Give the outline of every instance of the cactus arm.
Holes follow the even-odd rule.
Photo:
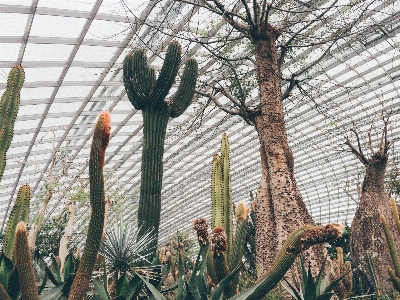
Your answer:
[[[198,75],[198,65],[196,60],[191,59],[186,62],[184,71],[181,78],[181,82],[179,86],[175,96],[172,102],[170,116],[173,118],[180,116],[187,108],[189,106],[194,95],[197,77]]]
[[[125,58],[123,64],[123,78],[124,84],[129,100],[136,109],[141,110],[146,104],[148,93],[146,95],[145,88],[139,84],[139,78],[142,78],[146,70],[143,70],[143,65],[147,66],[146,57],[143,51],[136,51],[132,54],[128,54]]]
[[[30,251],[28,244],[28,236],[26,228],[24,222],[19,222],[16,228],[15,235],[15,243],[14,247],[15,257],[15,264],[18,274],[19,283],[21,291],[21,299],[39,300],[39,298],[35,282],[35,278],[33,270],[32,261]]]
[[[389,250],[392,260],[394,266],[394,270],[396,274],[397,277],[400,277],[400,262],[399,257],[397,253],[396,248],[394,244],[393,238],[388,227],[385,217],[384,217],[381,213],[380,218],[385,236]]]
[[[320,243],[331,241],[341,236],[343,232],[343,227],[329,224],[324,227],[313,226],[307,227],[301,227],[292,232],[280,250],[273,265],[263,276],[255,286],[230,299],[233,300],[240,300],[244,299],[249,300],[256,300],[261,299],[278,284],[293,263],[300,252],[307,249],[311,246]]]
[[[12,261],[14,248],[15,232],[17,225],[20,221],[26,202],[29,203],[30,195],[30,189],[29,185],[25,184],[26,185],[21,186],[18,192],[16,200],[8,220],[5,235],[4,243],[3,247],[5,255]]]
[[[222,171],[221,169],[223,184],[222,183],[223,188],[222,195],[223,193],[223,225],[225,229],[227,236],[228,252],[227,253],[228,257],[230,257],[230,252],[232,247],[233,239],[233,232],[232,209],[232,192],[230,178],[230,168],[229,151],[230,153],[229,147],[228,138],[225,132],[222,136],[221,147],[221,165]]]
[[[161,70],[158,78],[151,92],[150,97],[150,102],[152,103],[159,102],[164,100],[173,84],[179,68],[181,60],[181,48],[178,42],[174,41],[169,44],[163,66]]]
[[[6,89],[2,96],[0,104],[0,127],[0,180],[1,180],[6,164],[6,153],[11,143],[13,135],[13,130],[14,124],[17,114],[19,108],[20,100],[20,91],[22,87],[24,81],[25,75],[23,68],[18,65],[13,67],[9,73],[7,83]]]
[[[396,202],[394,198],[392,198],[390,199],[393,216],[393,219],[397,229],[400,234],[400,221],[398,212]]]
[[[90,189],[90,201],[92,212],[88,232],[82,257],[80,261],[78,269],[72,285],[68,300],[81,300],[84,296],[88,287],[97,254],[99,249],[102,236],[104,223],[105,203],[104,178],[103,173],[105,151],[109,141],[110,133],[110,114],[107,112],[102,112],[99,117],[95,127],[91,149],[89,163]]]
[[[212,223],[211,228],[213,229],[216,227],[223,225],[222,212],[222,182],[221,165],[220,167],[221,161],[220,156],[216,154],[213,158],[212,165],[212,173],[211,184],[212,190],[211,194],[212,202],[212,213],[211,215],[212,219]]]

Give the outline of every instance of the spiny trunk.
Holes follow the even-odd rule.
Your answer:
[[[259,186],[256,202],[256,215],[257,219],[256,236],[256,247],[257,263],[260,276],[272,265],[277,253],[287,238],[290,232],[303,225],[315,225],[305,206],[295,181],[293,155],[288,145],[281,96],[281,84],[280,80],[281,74],[277,61],[275,42],[277,35],[273,30],[263,38],[253,41],[255,48],[261,115],[255,117],[254,122],[260,141],[262,176]],[[307,254],[314,265],[319,265],[319,261],[323,259],[323,246],[316,246]]]
[[[42,223],[44,219],[44,215],[48,204],[53,194],[53,188],[49,187],[49,185],[46,185],[46,187],[47,191],[43,200],[40,205],[39,213],[36,221],[34,221],[30,230],[29,235],[28,242],[31,252],[34,252],[37,236],[40,229]]]
[[[351,236],[350,240],[351,252],[354,266],[369,275],[366,260],[366,253],[369,252],[372,258],[378,279],[384,292],[391,294],[394,292],[392,284],[388,274],[387,267],[389,266],[393,267],[392,261],[389,252],[380,220],[380,214],[384,215],[386,219],[394,240],[397,250],[400,251],[400,236],[394,224],[389,197],[385,192],[384,187],[384,180],[387,161],[387,157],[379,157],[379,151],[370,161],[371,163],[366,166],[366,172],[361,192],[360,202],[351,226]]]

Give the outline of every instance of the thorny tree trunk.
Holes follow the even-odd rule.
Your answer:
[[[387,162],[387,154],[383,154],[379,151],[373,155],[368,164],[364,163],[366,166],[366,172],[362,187],[360,201],[354,218],[351,227],[350,249],[355,266],[367,274],[369,274],[366,261],[366,253],[369,252],[372,258],[378,279],[384,292],[391,294],[394,292],[392,284],[387,271],[388,266],[393,266],[380,220],[380,214],[384,214],[394,239],[395,245],[398,251],[400,250],[400,236],[394,224],[389,197],[386,193],[384,187],[384,179]]]
[[[281,74],[277,59],[276,46],[275,42],[278,34],[273,28],[267,28],[267,34],[252,41],[255,47],[255,53],[257,69],[261,115],[254,117],[254,123],[260,142],[260,147],[262,175],[257,194],[256,203],[256,216],[257,220],[256,231],[256,247],[257,263],[259,270],[259,275],[263,274],[273,263],[278,252],[290,232],[301,226],[314,223],[304,204],[294,178],[294,165],[292,153],[288,145],[282,104],[281,85]],[[306,254],[317,268],[324,257],[323,246],[316,246]]]
[[[32,252],[35,250],[35,246],[38,233],[42,224],[47,206],[52,197],[53,193],[54,187],[52,187],[48,184],[46,184],[46,187],[47,191],[42,202],[41,202],[37,219],[33,221],[31,229],[30,229],[28,241],[29,247]]]
[[[68,216],[68,222],[64,232],[64,234],[60,241],[59,253],[60,263],[61,264],[60,271],[63,272],[64,268],[65,260],[68,254],[68,249],[67,247],[72,235],[73,229],[75,212],[76,208],[76,202],[72,202],[72,203],[67,204],[66,208]]]

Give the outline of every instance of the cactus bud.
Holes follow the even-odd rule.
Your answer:
[[[214,254],[214,256],[219,256],[224,255],[227,250],[227,237],[224,228],[220,226],[213,228],[212,235],[212,250]]]
[[[201,246],[202,245],[207,245],[209,244],[208,225],[208,221],[204,218],[200,218],[198,219],[193,221],[193,226],[197,233],[198,240]]]
[[[249,212],[249,207],[246,203],[242,202],[240,202],[237,207],[236,210],[235,214],[236,218],[236,221],[241,220],[246,220],[248,216]]]

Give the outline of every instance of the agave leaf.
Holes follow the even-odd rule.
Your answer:
[[[61,284],[62,282],[62,281],[59,268],[57,263],[56,259],[52,253],[51,257],[52,263],[52,268],[56,279],[58,283],[57,286]]]
[[[6,291],[8,288],[8,282],[10,274],[14,267],[14,266],[11,260],[3,253],[1,253],[0,256],[0,283],[4,288]]]
[[[144,278],[141,275],[137,274],[141,280],[145,283],[147,287],[150,291],[156,300],[167,300],[155,287]]]
[[[95,293],[99,296],[101,300],[110,300],[108,293],[104,287],[103,283],[101,283],[98,279],[94,279],[93,284],[94,282],[94,287]]]
[[[302,274],[302,287],[304,287],[305,287],[305,283],[307,282],[308,278],[306,270],[304,264],[304,260],[302,255],[300,255],[300,259]],[[305,288],[303,288],[302,291],[303,300],[304,299],[306,299],[306,294]]]
[[[334,287],[349,273],[347,272],[329,284],[325,290],[324,293],[328,293],[333,290]]]
[[[299,300],[303,300],[301,296],[297,291],[286,279],[287,278],[283,278],[286,283],[285,285],[285,283],[281,281],[281,284],[286,291],[295,299]]]
[[[69,253],[66,258],[65,260],[64,269],[64,281],[68,280],[71,277],[75,270],[74,271],[75,267],[74,265],[72,253]]]
[[[116,295],[118,296],[122,296],[126,298],[128,294],[129,290],[129,279],[126,273],[125,273],[117,280],[116,291]]]
[[[45,287],[47,282],[47,275],[45,272],[45,275],[43,279],[42,283],[38,288],[38,294],[42,294],[41,293]]]
[[[322,263],[321,267],[316,279],[315,283],[316,295],[317,297],[322,294],[325,289],[325,286],[322,285],[323,281],[324,270],[326,261],[327,259],[327,255]],[[326,277],[328,277],[327,275]]]
[[[64,284],[62,284],[52,289],[47,291],[42,295],[40,299],[43,300],[57,300],[62,296],[63,292],[62,289],[63,291]]]
[[[207,289],[205,281],[205,269],[207,262],[207,254],[209,249],[209,245],[205,246],[201,246],[197,257],[196,262],[191,275],[187,283],[193,295],[196,299],[207,299]]]
[[[45,272],[48,278],[55,286],[59,286],[60,284],[57,280],[53,273],[47,265],[45,265]]]
[[[284,276],[283,279],[287,284],[287,285],[281,281],[281,284],[286,291],[295,299],[299,300],[303,300],[303,299],[299,293],[297,292],[296,288],[292,285],[291,285],[289,281],[288,282]]]
[[[313,277],[312,278],[311,267],[309,263],[308,270],[307,281],[302,283],[305,284],[304,289],[304,299],[314,299],[314,298],[316,294],[316,286]]]
[[[326,290],[328,284],[329,278],[328,274],[327,276],[325,276],[322,280],[320,284],[319,294],[316,296],[322,295]]]
[[[178,250],[178,290],[176,296],[176,300],[182,300],[183,298],[184,280],[185,275],[184,270],[181,253],[180,252],[178,248]]]
[[[233,279],[239,272],[243,265],[243,263],[241,263],[227,276],[221,280],[215,288],[214,293],[211,298],[211,300],[220,300],[221,297],[223,292],[225,289]],[[234,299],[236,297],[234,297],[230,299]]]

